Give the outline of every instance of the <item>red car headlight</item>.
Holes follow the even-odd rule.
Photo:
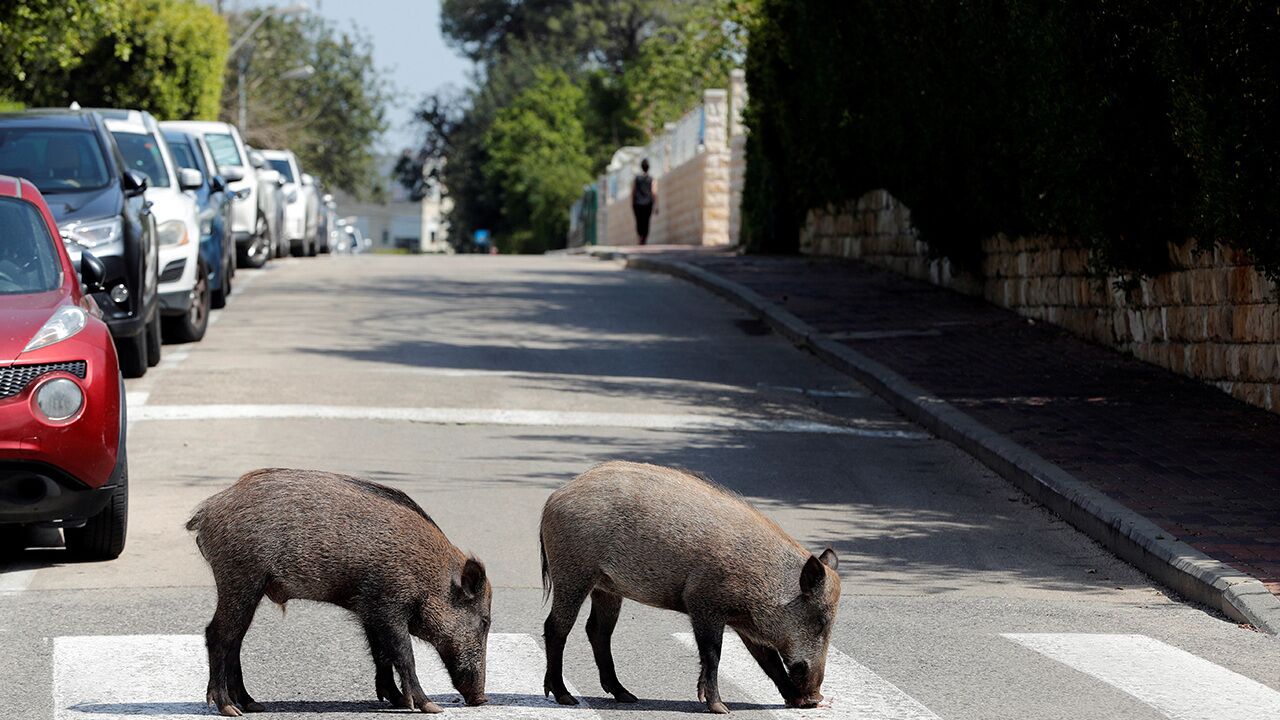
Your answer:
[[[47,421],[55,423],[65,422],[75,416],[84,406],[84,393],[77,383],[67,377],[59,377],[43,382],[37,389],[34,397],[36,408]]]

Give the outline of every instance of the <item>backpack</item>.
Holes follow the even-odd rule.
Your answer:
[[[653,178],[647,174],[635,176],[633,191],[633,205],[646,206],[653,204],[653,195],[652,188]]]

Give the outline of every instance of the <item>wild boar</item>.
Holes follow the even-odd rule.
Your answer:
[[[244,475],[231,487],[207,499],[185,526],[196,533],[196,543],[213,571],[218,595],[215,613],[206,630],[210,672],[207,700],[228,717],[264,710],[245,689],[240,657],[242,642],[263,595],[283,607],[290,598],[331,603],[352,611],[362,621],[376,669],[374,686],[378,697],[395,706],[435,713],[442,710],[424,694],[416,675],[411,634],[434,646],[467,705],[484,704],[485,668],[492,590],[483,565],[451,544],[430,516],[403,492],[358,478],[317,471],[264,468]],[[400,677],[401,689],[395,686],[392,668]]]
[[[544,595],[552,595],[552,606],[544,627],[547,663],[544,690],[562,704],[577,704],[562,678],[563,648],[582,604],[589,594],[592,605],[586,628],[604,690],[623,703],[637,700],[618,680],[609,644],[624,598],[689,615],[700,658],[698,696],[712,713],[728,713],[719,693],[717,673],[724,627],[731,627],[776,686],[788,707],[812,707],[822,700],[820,688],[841,589],[836,552],[829,548],[815,556],[742,498],[702,477],[683,470],[626,462],[609,462],[594,467],[552,493],[543,510],[540,531]]]

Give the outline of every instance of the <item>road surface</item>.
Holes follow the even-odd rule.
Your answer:
[[[697,663],[685,617],[625,603],[614,642],[620,677],[642,702],[619,707],[600,690],[585,633],[574,631],[566,652],[566,678],[586,703],[563,709],[543,699],[537,524],[542,502],[555,487],[598,461],[621,458],[693,467],[744,494],[815,551],[830,545],[840,553],[844,589],[824,689],[833,706],[819,711],[788,711],[733,637],[726,638],[721,692],[739,718],[1152,719],[1261,720],[1280,717],[1280,642],[1180,601],[1043,510],[966,455],[908,423],[860,386],[787,343],[735,308],[683,282],[578,257],[358,257],[288,260],[240,277],[242,289],[199,345],[167,348],[164,364],[130,384],[132,515],[127,553],[114,563],[67,564],[58,548],[29,549],[0,570],[0,708],[8,718],[99,720],[124,717],[182,718],[206,715],[203,631],[214,606],[213,580],[183,524],[196,504],[254,467],[307,467],[359,474],[405,490],[424,506],[456,544],[484,559],[495,586],[487,707],[462,709],[427,646],[417,648],[426,691],[461,718],[669,718],[703,711],[695,692]],[[364,717],[389,708],[377,702],[363,634],[343,610],[296,601],[284,612],[265,602],[245,643],[248,688],[275,717]]]

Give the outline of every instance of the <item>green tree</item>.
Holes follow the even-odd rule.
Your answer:
[[[227,23],[210,7],[195,0],[123,0],[123,11],[128,20],[128,25],[98,39],[84,56],[80,63],[69,69],[63,85],[63,99],[76,101],[85,106],[120,107],[147,110],[162,119],[214,119],[217,114],[228,47]]]
[[[114,37],[123,25],[122,0],[12,0],[0,4],[0,97],[15,103],[34,105],[62,104],[64,93],[61,84],[67,72],[81,65],[84,56],[104,38]]]
[[[372,57],[371,41],[358,31],[345,30],[315,14],[291,18],[270,17],[255,32],[249,44],[241,51],[248,54],[228,62],[221,106],[223,120],[238,122],[239,77],[237,63],[243,60],[248,63],[245,78],[248,112],[246,132],[249,143],[262,148],[289,148],[297,154],[304,169],[322,179],[327,184],[361,197],[377,195],[384,183],[378,176],[372,148],[385,126],[384,116],[390,92]],[[256,12],[231,16],[233,31],[240,32],[257,18]],[[315,71],[306,77],[290,77],[287,72],[309,66]]]
[[[539,252],[563,246],[568,226],[567,208],[590,179],[590,165],[581,118],[585,101],[584,93],[563,71],[541,69],[536,71],[534,83],[518,95],[513,102],[499,111],[486,134],[488,157],[485,170],[503,189],[502,211],[515,231],[506,239],[508,251]]]

